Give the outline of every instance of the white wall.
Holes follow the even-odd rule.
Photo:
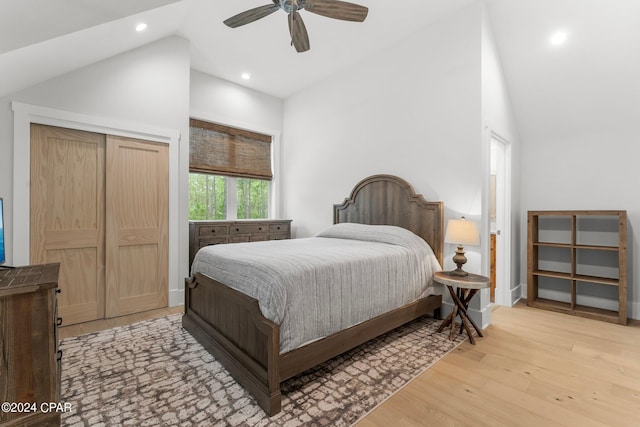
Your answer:
[[[527,224],[526,211],[533,210],[627,210],[628,221],[627,228],[628,239],[627,246],[628,278],[627,293],[629,318],[640,319],[640,276],[637,272],[640,266],[640,252],[638,234],[640,227],[640,201],[634,188],[640,180],[638,135],[640,135],[640,121],[618,121],[615,116],[603,117],[603,128],[601,133],[588,133],[524,141],[522,148],[522,184],[521,188],[522,208],[521,233],[523,237],[521,248],[521,281],[526,292],[526,276],[527,250],[526,246]]]
[[[24,121],[37,116],[37,120],[52,121],[70,127],[83,127],[87,121],[90,128],[141,135],[168,135],[170,146],[170,245],[169,273],[170,305],[182,304],[183,278],[187,275],[188,251],[187,205],[177,202],[185,197],[186,183],[179,178],[179,172],[187,167],[181,161],[179,154],[188,150],[189,84],[189,42],[179,37],[170,37],[42,83],[0,99],[0,195],[6,198],[5,206],[8,234],[8,263],[28,264],[28,249],[25,256],[25,243],[28,239],[28,173],[24,175],[28,168],[28,130],[24,131]],[[17,125],[15,129],[11,102],[18,102]],[[18,183],[13,176],[21,176]]]
[[[285,214],[294,219],[293,227],[298,237],[312,235],[332,223],[332,205],[343,201],[358,181],[372,174],[389,173],[403,177],[428,199],[446,201],[447,218],[464,214],[479,215],[481,198],[480,131],[480,22],[476,7],[466,9],[453,17],[421,31],[365,60],[285,100],[284,148]]]
[[[485,172],[485,179],[489,177],[488,162],[489,155],[488,151],[491,134],[498,136],[507,143],[506,153],[510,155],[511,161],[511,169],[509,173],[511,178],[509,191],[511,215],[508,226],[509,241],[505,241],[502,246],[508,246],[508,253],[506,257],[510,263],[510,276],[504,280],[509,287],[508,292],[497,288],[495,300],[511,307],[520,297],[520,246],[521,242],[520,227],[521,212],[520,207],[520,144],[517,126],[514,116],[510,98],[507,88],[499,55],[491,27],[491,23],[485,7],[483,7],[482,46],[482,111],[484,130],[484,155],[483,160],[487,168]],[[488,220],[483,226],[486,243],[483,248],[487,263],[489,256],[489,225]],[[484,202],[485,210],[484,214],[488,216],[489,202],[489,181],[485,181],[486,186]],[[498,292],[504,292],[502,299]]]
[[[283,100],[198,71],[192,69],[190,87],[190,110],[192,115],[203,115],[212,116],[226,124],[242,124],[260,128],[271,129],[278,132],[282,132],[283,118]]]
[[[285,101],[285,117],[283,147],[285,194],[284,215],[293,219],[292,227],[295,237],[311,236],[332,223],[332,205],[343,201],[358,181],[370,175],[384,173],[393,174],[404,178],[429,200],[444,201],[446,210],[445,219],[466,216],[479,221],[481,213],[483,169],[481,161],[482,138],[481,99],[481,6],[474,4],[343,71]],[[467,248],[467,270],[480,274],[482,267],[479,248]],[[452,258],[455,248],[445,244],[445,270],[453,267]]]
[[[190,113],[191,117],[267,134],[273,136],[274,177],[272,181],[272,196],[271,217],[280,218],[282,210],[281,195],[281,139],[284,110],[284,101],[280,99],[192,69],[190,88]],[[188,180],[188,171],[183,171]],[[188,204],[188,197],[183,203]]]

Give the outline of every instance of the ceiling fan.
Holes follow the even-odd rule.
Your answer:
[[[298,11],[303,10],[323,16],[336,19],[357,22],[363,22],[367,16],[369,8],[355,4],[338,0],[273,0],[273,4],[257,7],[243,12],[225,20],[223,23],[232,28],[235,28],[250,23],[267,16],[280,9],[288,13],[289,30],[291,37],[291,43],[295,48],[297,52],[303,52],[310,49],[308,34],[304,23]]]

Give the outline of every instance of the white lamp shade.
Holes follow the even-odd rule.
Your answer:
[[[461,245],[480,245],[480,237],[478,229],[474,222],[463,219],[457,220],[451,218],[448,222],[445,237],[445,242]]]

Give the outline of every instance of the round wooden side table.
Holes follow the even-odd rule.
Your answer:
[[[466,331],[470,342],[475,345],[475,341],[471,331],[471,325],[476,331],[479,337],[483,337],[482,331],[468,315],[467,310],[470,301],[479,290],[490,287],[491,279],[487,277],[470,273],[466,276],[458,276],[452,275],[447,271],[435,272],[433,279],[436,282],[446,286],[454,302],[453,310],[440,326],[437,332],[442,332],[449,324],[451,327],[449,339],[453,339],[454,332],[456,325],[455,319],[458,315],[461,319],[460,334],[464,328]],[[453,290],[454,285],[457,289],[457,292]]]

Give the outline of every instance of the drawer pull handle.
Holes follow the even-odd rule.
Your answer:
[[[262,227],[259,227],[259,231],[262,231]]]
[[[56,288],[56,291],[54,291],[58,294],[62,293],[61,292],[61,289],[60,288]]]
[[[57,355],[58,353],[57,361],[60,362],[62,358],[63,353],[62,350],[58,350]]]
[[[280,230],[280,226],[277,226],[277,229]]]
[[[56,323],[58,327],[62,326],[63,319],[61,317],[57,317],[57,319]]]
[[[217,231],[214,229],[212,229],[211,232],[214,233]]]
[[[234,229],[237,231],[235,232],[239,232],[239,228]]]

